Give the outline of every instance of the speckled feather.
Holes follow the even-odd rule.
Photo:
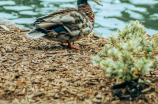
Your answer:
[[[78,5],[78,10],[74,8],[67,8],[59,9],[58,11],[49,13],[48,15],[38,18],[36,20],[32,25],[36,27],[36,29],[35,30],[30,32],[29,34],[30,34],[36,31],[44,33],[46,35],[40,35],[47,39],[55,41],[58,41],[64,43],[70,43],[80,39],[90,34],[93,29],[94,23],[94,15],[90,6],[88,3],[84,3],[86,4],[82,4]],[[53,30],[58,27],[61,26],[67,31],[63,31],[57,32]],[[43,28],[42,26],[44,25],[49,25],[45,27]]]

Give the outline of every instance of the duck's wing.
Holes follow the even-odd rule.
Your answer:
[[[44,36],[44,37],[49,39],[58,41],[63,42],[72,42],[77,40],[83,37],[84,37],[85,34],[89,34],[93,28],[91,23],[86,16],[86,15],[79,12],[76,9],[72,8],[63,8],[65,9],[61,9],[55,12],[52,12],[47,15],[36,19],[36,20],[32,25],[36,27],[37,28],[29,33],[29,34],[37,32],[41,32],[44,34],[40,35],[36,34],[37,38],[39,35],[39,37]]]
[[[57,11],[48,13],[46,16],[43,16],[36,19],[34,23],[33,23],[29,25],[36,26],[37,24],[41,24],[51,22],[55,22],[50,20],[54,18],[55,18],[63,14],[70,12],[77,11],[75,8],[62,8],[64,9],[60,9]],[[56,23],[60,20],[56,20],[55,23]]]

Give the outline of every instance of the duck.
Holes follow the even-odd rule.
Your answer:
[[[67,8],[58,9],[57,11],[48,13],[46,16],[43,16],[36,19],[35,22],[31,23],[30,25],[34,26],[36,28],[26,33],[27,37],[35,39],[42,37],[51,41],[55,41],[59,42],[63,45],[67,45],[67,47],[69,47],[73,49],[81,49],[78,47],[71,44],[74,43],[74,42],[89,35],[92,31],[94,27],[94,25],[95,17],[91,7],[87,0],[77,0],[77,9],[75,8],[65,7]],[[99,1],[100,0],[91,0],[98,4],[98,5],[103,6]]]

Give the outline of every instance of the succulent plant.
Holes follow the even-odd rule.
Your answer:
[[[158,33],[157,33],[155,34],[154,35],[154,42],[157,48],[158,46]]]
[[[153,48],[158,40],[157,35],[154,37],[156,37],[153,42],[153,40],[151,41],[148,40],[146,34],[144,27],[139,21],[134,21],[127,25],[123,29],[119,29],[117,34],[110,34],[109,38],[110,44],[105,44],[104,48],[98,54],[92,58],[93,60],[94,65],[99,65],[107,74],[108,72],[108,76],[113,77],[113,76],[117,77],[117,79],[128,81],[131,81],[138,78],[138,79],[142,76],[143,76],[150,72],[149,71],[153,70],[152,67],[153,63],[154,63],[150,56],[150,52],[152,52]],[[141,53],[142,54],[141,57],[137,55]]]

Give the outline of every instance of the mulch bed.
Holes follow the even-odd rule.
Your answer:
[[[114,88],[114,86],[122,82],[117,82],[116,78],[106,78],[104,71],[99,68],[101,67],[93,66],[91,57],[97,54],[103,48],[104,44],[108,44],[108,40],[105,38],[99,37],[92,35],[89,36],[74,43],[74,45],[80,47],[80,50],[71,49],[66,46],[62,46],[57,42],[47,40],[42,38],[35,40],[25,37],[26,32],[24,32],[17,28],[10,28],[10,31],[6,31],[1,28],[0,33],[0,99],[1,99],[0,103],[12,103],[16,104],[19,103],[23,104],[36,103],[58,103],[79,104],[83,103],[88,104],[126,104],[145,104],[147,103],[154,104],[158,103],[158,79],[157,75],[144,77],[151,80],[151,83],[140,83],[132,82],[122,83],[121,87]]]

